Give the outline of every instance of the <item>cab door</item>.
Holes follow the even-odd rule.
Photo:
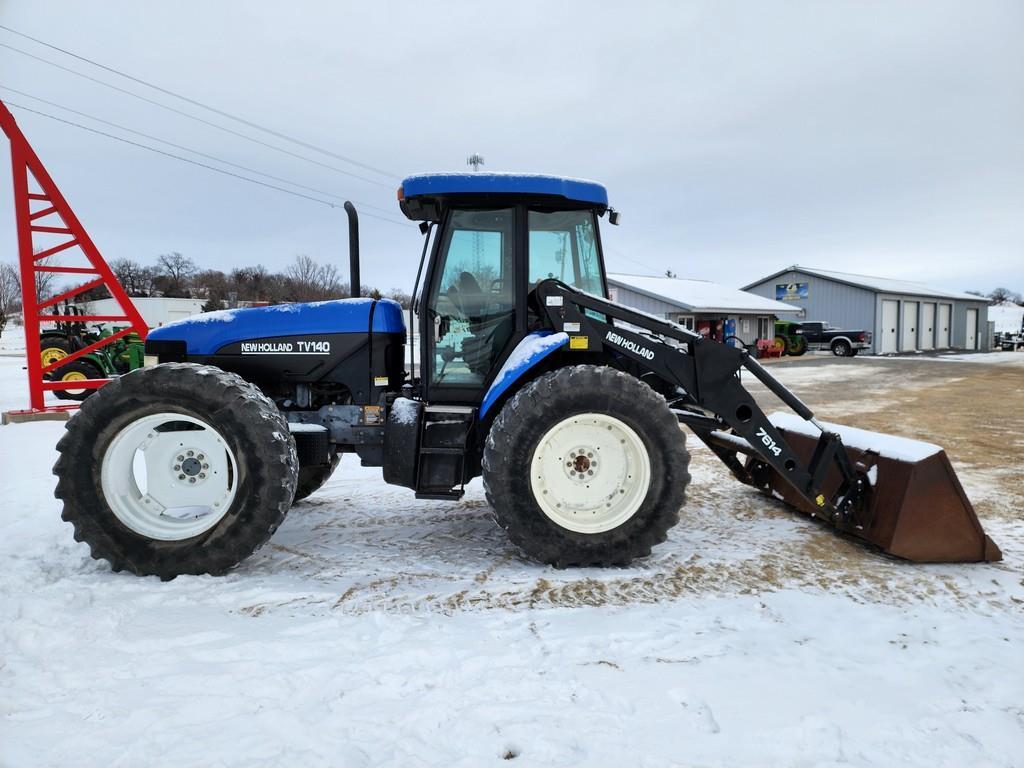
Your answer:
[[[512,342],[516,331],[516,303],[518,294],[515,267],[516,208],[509,207],[492,209],[452,209],[446,217],[427,281],[427,296],[421,319],[421,368],[425,397],[428,401],[475,404],[481,401],[489,376]]]

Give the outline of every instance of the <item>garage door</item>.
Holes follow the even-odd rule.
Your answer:
[[[898,313],[899,301],[891,300],[882,300],[881,344],[880,348],[882,354],[894,353],[898,350],[897,341]]]
[[[938,320],[937,347],[941,349],[950,347],[950,333],[951,305],[945,304],[940,304],[938,308]]]
[[[901,342],[901,351],[912,351],[917,349],[918,302],[904,302],[903,307],[903,320]]]
[[[936,313],[935,304],[931,303],[923,303],[921,307],[921,318],[920,349],[925,350],[930,350],[934,348],[935,328],[935,315]]]
[[[973,350],[977,348],[977,333],[978,313],[978,309],[968,309],[966,312],[966,349]]]

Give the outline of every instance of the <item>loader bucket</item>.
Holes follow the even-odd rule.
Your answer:
[[[933,444],[824,422],[823,427],[840,435],[852,462],[865,466],[872,489],[865,504],[847,519],[836,522],[835,528],[874,544],[889,554],[915,562],[989,562],[1002,560],[1000,549],[985,533],[943,449]],[[769,417],[791,447],[805,461],[810,461],[820,433],[813,425],[794,414],[776,413]],[[765,491],[808,514],[818,511],[801,496],[773,469]],[[833,476],[826,477],[823,490],[827,497],[839,487],[838,471],[833,467]],[[748,469],[755,462],[753,458],[748,461]]]

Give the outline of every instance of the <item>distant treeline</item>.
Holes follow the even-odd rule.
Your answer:
[[[176,252],[158,256],[155,264],[147,265],[125,258],[110,260],[109,265],[130,296],[137,297],[157,296],[205,299],[204,312],[241,302],[279,303],[315,301],[350,297],[349,283],[342,280],[336,266],[332,264],[321,264],[308,256],[300,255],[282,272],[271,272],[261,265],[237,268],[229,272],[213,269],[200,270],[192,259]],[[361,296],[377,298],[392,298],[408,308],[410,297],[406,292],[394,288],[384,291],[372,286],[362,285]]]

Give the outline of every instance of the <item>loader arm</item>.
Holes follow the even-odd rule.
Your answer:
[[[554,330],[570,334],[570,350],[596,352],[619,358],[646,380],[655,375],[678,420],[689,428],[715,453],[741,482],[763,489],[770,488],[771,468],[821,517],[835,523],[848,519],[871,490],[866,474],[871,464],[870,454],[855,464],[850,458],[839,435],[823,427],[804,403],[770,374],[747,351],[708,340],[676,324],[625,307],[614,302],[575,289],[556,280],[544,280],[536,288],[536,302]],[[821,431],[811,461],[804,461],[771,422],[740,381],[740,369],[746,369],[800,417]],[[826,476],[837,470],[842,482],[829,494],[824,491]],[[741,462],[737,454],[753,456],[755,461]]]

